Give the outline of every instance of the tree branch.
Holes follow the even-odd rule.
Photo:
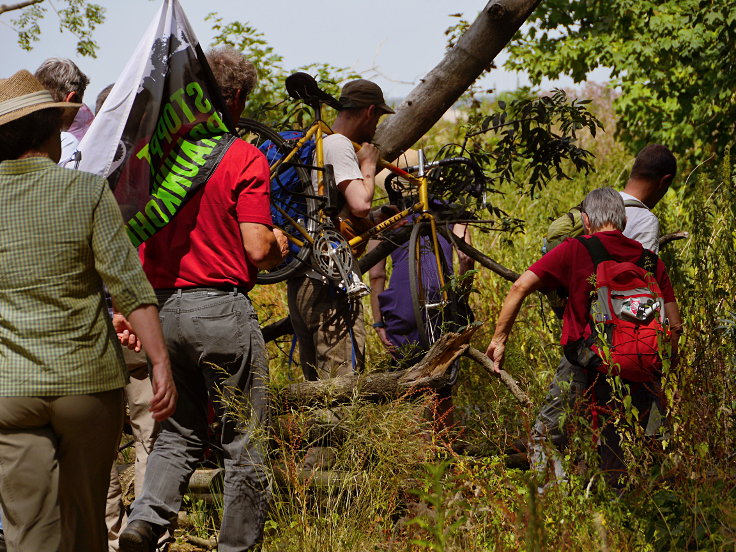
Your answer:
[[[477,362],[492,376],[500,379],[505,386],[509,389],[514,396],[524,407],[530,408],[534,405],[527,394],[521,390],[517,383],[509,373],[502,369],[499,374],[492,369],[493,365],[490,359],[483,353],[473,347],[469,347],[464,353],[468,357]]]
[[[685,231],[678,231],[678,232],[662,235],[658,240],[660,248],[665,245],[673,241],[682,239],[686,239],[689,237],[689,233]]]
[[[45,0],[28,0],[14,4],[0,4],[0,15],[6,12],[11,11],[17,10],[36,4],[42,3]]]
[[[452,242],[455,247],[476,261],[480,264],[513,283],[521,276],[516,272],[498,263],[475,248],[445,229],[443,226],[437,229],[443,236]]]

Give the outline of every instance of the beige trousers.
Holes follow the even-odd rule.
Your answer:
[[[362,371],[364,363],[365,339],[365,332],[361,300],[349,300],[345,294],[337,291],[334,287],[311,278],[305,276],[288,280],[287,289],[288,305],[293,329],[299,345],[300,361],[306,380],[324,379]]]
[[[145,354],[123,349],[126,365],[129,371],[130,380],[125,389],[125,399],[127,403],[130,417],[130,423],[135,443],[135,479],[134,483],[135,497],[140,496],[143,485],[143,481],[149,454],[153,447],[158,427],[148,408],[153,394],[151,383],[148,377],[148,370]],[[118,536],[127,525],[127,515],[123,502],[123,492],[115,461],[113,463],[110,475],[106,508],[106,523],[108,531],[108,552],[118,552]]]
[[[4,529],[9,551],[78,552],[105,552],[107,548],[107,532],[104,521],[105,499],[111,465],[115,456],[123,423],[123,395],[122,388],[97,394],[56,397],[0,397],[0,500],[2,504]]]

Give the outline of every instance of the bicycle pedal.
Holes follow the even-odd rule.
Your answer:
[[[357,299],[370,294],[370,287],[365,284],[361,281],[355,282],[354,280],[351,285],[347,287],[346,292],[349,297]]]

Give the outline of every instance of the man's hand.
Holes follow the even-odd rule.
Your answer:
[[[502,369],[505,358],[505,344],[500,341],[492,340],[487,349],[486,354],[493,362],[493,371],[496,373],[500,373]]]
[[[281,252],[282,260],[286,258],[289,253],[289,241],[285,233],[280,229],[274,226],[273,233],[276,238],[276,240]]]
[[[372,167],[375,172],[375,167],[380,157],[378,148],[372,144],[365,142],[361,144],[361,149],[357,153],[358,160],[361,167]]]
[[[113,314],[112,323],[118,338],[122,346],[139,353],[142,347],[141,341],[134,332],[132,327],[127,319],[120,312],[114,312]]]
[[[166,362],[153,364],[151,368],[153,395],[149,405],[149,410],[155,420],[160,422],[171,416],[175,412],[178,395],[173,379],[168,358],[166,358]]]
[[[380,340],[386,349],[390,353],[395,353],[396,349],[395,345],[391,342],[387,336],[386,329],[385,327],[377,327],[376,330],[378,336]]]

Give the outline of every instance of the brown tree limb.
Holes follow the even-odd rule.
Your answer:
[[[529,408],[533,407],[533,403],[529,397],[518,385],[518,384],[508,372],[501,370],[500,373],[494,371],[492,361],[483,353],[473,347],[469,347],[464,354],[477,362],[492,376],[500,379],[505,386],[509,389],[514,396],[524,407]]]
[[[45,0],[26,0],[28,1],[19,2],[15,4],[0,4],[0,15],[6,12],[17,10],[36,4],[42,3]]]
[[[435,68],[430,71],[402,102],[395,112],[378,130],[374,140],[381,146],[383,158],[392,159],[419,140],[442,116],[483,72],[491,67],[493,60],[508,43],[541,0],[490,0],[473,23],[457,41]]]
[[[678,240],[685,239],[689,238],[689,233],[685,231],[679,231],[673,233],[662,235],[658,240],[660,248],[665,245],[673,241]]]
[[[439,232],[445,237],[451,241],[455,247],[476,261],[481,265],[508,280],[514,282],[521,276],[516,272],[498,263],[463,240],[460,239],[452,233],[447,231],[445,227],[440,227]]]

